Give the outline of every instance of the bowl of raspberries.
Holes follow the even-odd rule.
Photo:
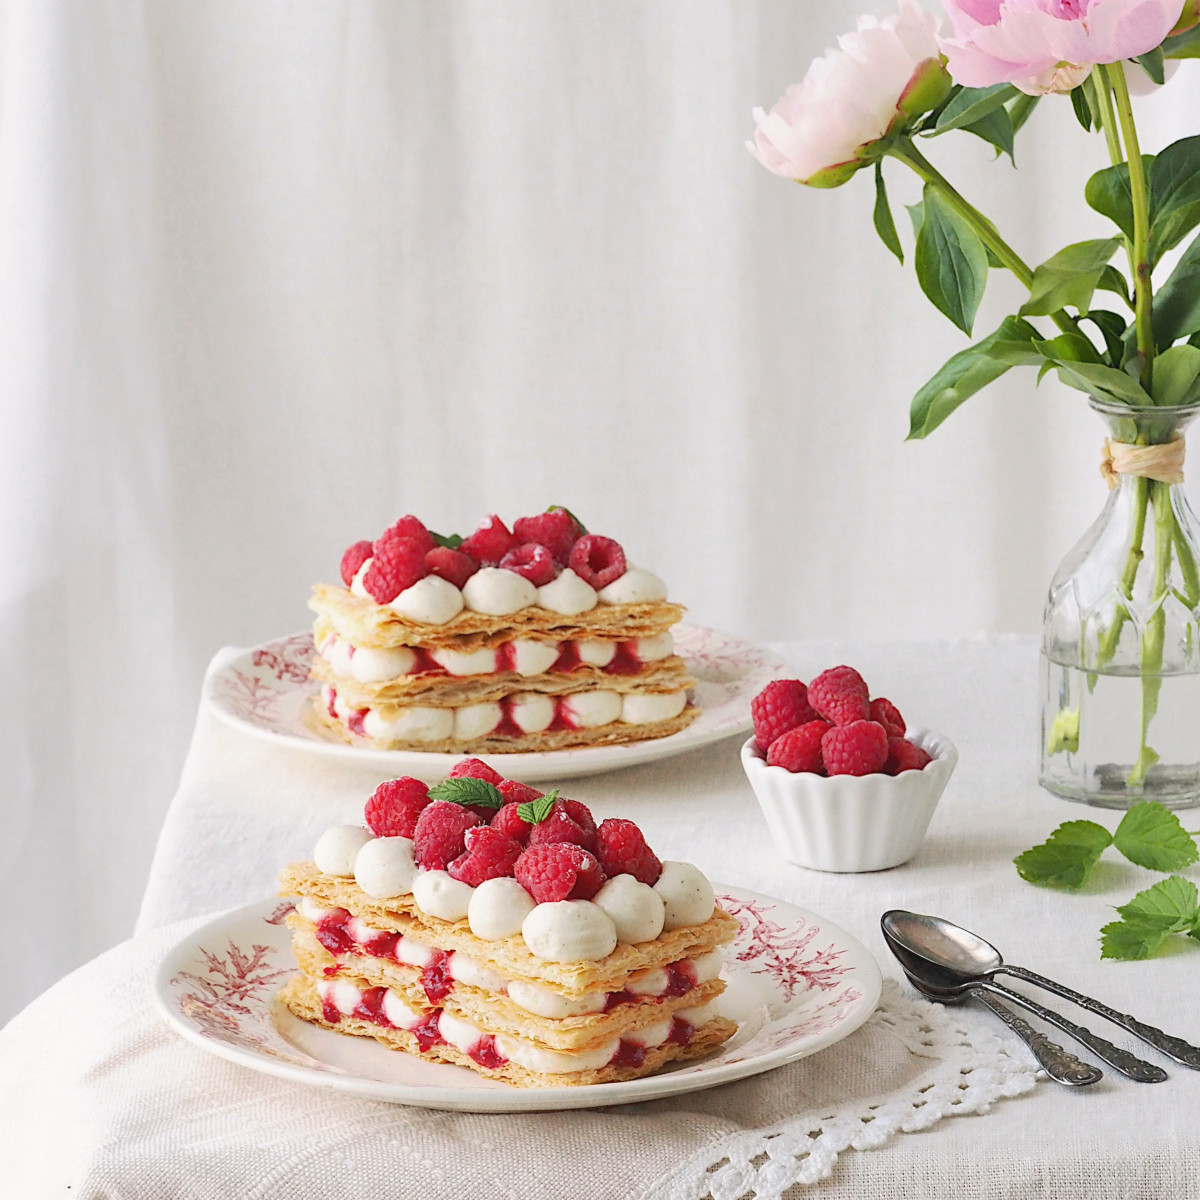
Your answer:
[[[907,862],[916,852],[957,761],[957,751],[948,740],[927,730],[909,729],[897,706],[884,697],[873,697],[861,674],[850,666],[837,666],[818,675],[807,685],[798,680],[777,680],[767,685],[751,702],[755,733],[742,747],[741,761],[775,840],[789,861],[813,869],[836,872],[859,872],[885,869]]]

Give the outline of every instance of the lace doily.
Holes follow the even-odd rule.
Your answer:
[[[900,1086],[880,1095],[796,1113],[765,1127],[742,1130],[724,1137],[661,1178],[642,1195],[644,1200],[778,1200],[789,1187],[815,1183],[829,1176],[840,1154],[850,1150],[870,1150],[882,1147],[897,1134],[925,1130],[946,1117],[984,1113],[999,1099],[1018,1096],[1034,1089],[1038,1067],[1024,1046],[1016,1040],[964,1024],[956,1010],[906,995],[894,980],[885,979],[879,1007],[857,1036],[870,1034],[930,1064]],[[789,1069],[803,1069],[803,1062]]]

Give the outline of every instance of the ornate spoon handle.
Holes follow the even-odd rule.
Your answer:
[[[1200,1048],[1138,1020],[1132,1016],[1118,1012],[1098,1001],[1027,969],[1004,964],[999,970],[1036,985],[1112,1022],[1179,1063],[1194,1069],[1200,1069]]]
[[[1138,1058],[1131,1053],[1094,1034],[1084,1027],[1008,988],[989,980],[981,980],[970,986],[984,989],[1004,997],[1043,1020],[1061,1029],[1090,1050],[1099,1058],[1133,1081],[1150,1083],[1164,1081],[1168,1074],[1161,1068]]]
[[[1064,1085],[1079,1087],[1097,1083],[1103,1076],[1102,1070],[1092,1064],[1083,1062],[1049,1039],[985,991],[977,990],[974,997],[988,1008],[1028,1045],[1037,1060],[1049,1077]]]

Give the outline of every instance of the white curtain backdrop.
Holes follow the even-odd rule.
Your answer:
[[[1077,395],[1015,372],[924,443],[904,444],[909,396],[964,341],[874,238],[869,175],[836,192],[809,191],[767,174],[744,151],[753,104],[770,104],[871,0],[0,0],[0,604],[0,751],[4,765],[0,889],[11,963],[0,1020],[66,970],[127,935],[194,718],[203,666],[223,643],[249,644],[305,626],[309,584],[334,577],[342,549],[408,511],[464,533],[486,511],[511,517],[561,501],[666,577],[697,620],[763,639],[820,636],[915,638],[1037,628],[1047,578],[1105,498],[1096,471],[1102,429]],[[1017,173],[962,137],[927,150],[1032,261],[1104,228],[1082,208],[1081,183],[1105,156],[1058,98],[1044,103],[1019,141]],[[1195,130],[1200,77],[1190,66],[1140,109],[1146,149]],[[1017,297],[999,277],[978,324],[990,329]],[[899,164],[888,164],[897,216],[918,191]]]

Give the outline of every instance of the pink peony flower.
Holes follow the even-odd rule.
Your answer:
[[[1157,47],[1172,30],[1180,16],[1184,0],[942,0],[955,29],[953,37],[938,39],[954,81],[969,87],[983,87],[1007,81],[1032,95],[1069,91],[1082,82],[1095,64],[1111,63],[1139,56]]]
[[[951,86],[937,43],[938,19],[911,0],[899,0],[898,12],[881,18],[859,17],[856,31],[839,37],[838,46],[813,61],[801,84],[792,85],[768,114],[756,107],[754,140],[746,145],[757,160],[774,173],[813,186],[831,187],[842,184],[865,162],[865,150],[900,121],[936,107]]]

